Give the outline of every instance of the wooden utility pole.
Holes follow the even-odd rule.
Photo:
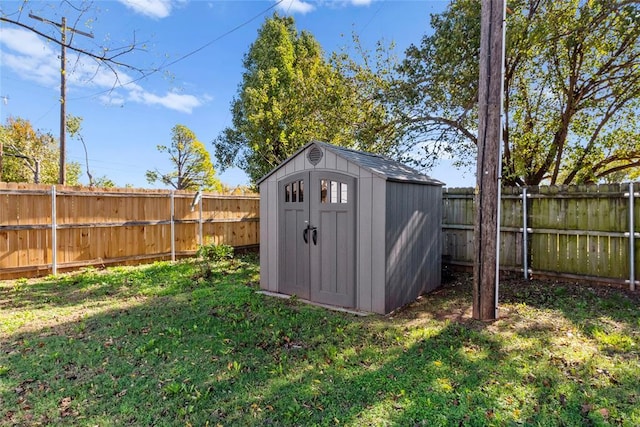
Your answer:
[[[477,178],[475,201],[476,214],[474,228],[475,252],[473,294],[473,318],[485,321],[497,319],[497,306],[498,284],[500,192],[501,164],[503,72],[504,50],[505,0],[482,0],[481,13],[481,25],[478,104],[479,116],[478,139]]]
[[[66,38],[66,32],[70,31],[90,38],[94,38],[92,34],[81,31],[74,28],[70,28],[66,26],[66,17],[61,17],[61,23],[57,23],[30,13],[29,17],[45,23],[51,24],[60,28],[61,32],[61,84],[60,88],[61,92],[60,105],[60,149],[59,172],[59,184],[64,186],[66,179],[66,128],[66,47],[67,43]]]

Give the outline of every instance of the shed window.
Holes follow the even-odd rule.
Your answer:
[[[348,184],[336,181],[324,180],[324,179],[320,181],[320,199],[321,203],[330,203],[334,204],[341,203],[345,204],[348,203]]]
[[[331,181],[331,203],[338,203],[338,193],[339,183],[334,181]]]
[[[299,182],[299,193],[298,200],[299,202],[303,202],[304,200],[304,182],[305,181],[301,180]]]
[[[341,183],[340,186],[341,190],[340,195],[340,203],[348,203],[348,184],[344,183]]]
[[[299,180],[285,185],[284,190],[284,198],[286,203],[300,203],[304,202],[304,180]]]
[[[327,203],[327,197],[328,185],[328,181],[323,179],[321,181],[321,186],[320,197],[321,203]]]

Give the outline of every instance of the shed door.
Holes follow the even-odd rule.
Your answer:
[[[309,256],[310,248],[308,243],[309,239],[307,229],[309,218],[309,203],[307,194],[309,173],[303,173],[279,182],[279,222],[281,232],[280,239],[279,291],[289,295],[296,295],[305,299],[310,299],[309,268]]]
[[[346,307],[355,307],[355,178],[346,175],[330,172],[311,172],[310,188],[314,191],[310,199],[310,222],[314,229],[310,248],[311,292],[311,300],[322,303]]]
[[[355,307],[355,179],[349,176],[332,172],[303,172],[281,181],[279,185],[281,242],[280,247],[280,291],[287,294],[295,294],[302,298],[317,302],[346,307]]]

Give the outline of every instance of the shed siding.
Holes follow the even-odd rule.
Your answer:
[[[371,263],[372,311],[378,313],[386,313],[385,298],[385,290],[389,285],[387,281],[385,269],[385,216],[386,196],[385,187],[386,181],[375,176],[372,180],[373,187],[372,196],[371,245]]]
[[[261,288],[271,291],[277,291],[278,275],[277,267],[278,265],[278,226],[277,219],[278,205],[277,182],[274,178],[260,184],[260,192],[261,196],[260,211],[261,224],[260,231],[260,274]]]
[[[347,160],[340,157],[337,158],[336,166],[336,170],[337,170],[343,173],[349,173],[348,161]],[[360,168],[358,166],[358,176],[359,174],[359,170]]]
[[[360,178],[358,192],[358,208],[357,212],[358,224],[358,230],[356,256],[358,261],[357,288],[357,299],[356,304],[359,309],[366,311],[372,311],[372,252],[371,248],[372,244],[372,210],[373,189],[372,178]]]
[[[306,156],[304,155],[298,155],[294,160],[294,169],[296,172],[300,171],[305,170],[305,160]]]
[[[391,182],[387,182],[386,225],[386,246],[385,257],[386,261],[387,291],[385,313],[412,301],[421,294],[437,288],[440,284],[440,223],[441,209],[437,198],[441,193],[441,187]]]

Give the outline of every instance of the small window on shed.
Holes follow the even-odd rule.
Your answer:
[[[321,180],[321,184],[320,199],[321,203],[327,203],[328,181],[324,179]]]
[[[292,202],[297,202],[298,184],[298,183],[296,180],[292,185]]]
[[[331,198],[330,202],[333,203],[338,203],[338,191],[339,183],[335,181],[331,181]]]
[[[299,202],[303,202],[304,200],[304,182],[305,181],[301,180],[299,182],[299,195],[298,200]]]
[[[285,187],[285,202],[290,202],[291,200],[291,185],[289,184],[288,183]]]
[[[340,192],[340,203],[348,203],[348,184],[346,183],[341,183],[340,186],[341,191]]]

